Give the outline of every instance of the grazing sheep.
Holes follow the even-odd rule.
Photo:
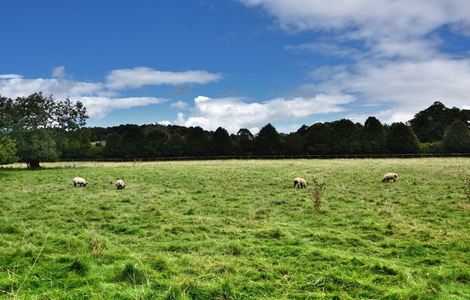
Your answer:
[[[387,182],[385,181],[390,182],[388,181],[393,180],[394,183],[398,177],[399,176],[395,173],[388,173],[383,176],[382,182]]]
[[[74,187],[80,186],[83,187],[87,185],[87,183],[85,179],[80,177],[77,177],[73,178],[73,181]]]
[[[124,189],[125,185],[124,181],[122,180],[117,180],[115,183],[116,188],[119,190]]]
[[[307,183],[305,179],[301,178],[295,178],[294,181],[294,188],[306,188]]]

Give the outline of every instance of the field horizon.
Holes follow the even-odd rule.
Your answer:
[[[0,297],[23,299],[336,299],[470,299],[470,201],[463,181],[470,178],[470,158],[421,158],[417,159],[239,160],[141,162],[97,162],[43,163],[43,170],[28,170],[21,164],[0,167]],[[312,178],[326,184],[321,213],[315,212],[310,193]],[[382,175],[394,171],[400,176],[396,183],[381,183]],[[73,188],[72,178],[76,176],[84,177],[89,182],[85,188]],[[307,189],[293,189],[294,177],[303,177],[308,181]],[[124,190],[115,190],[115,179],[123,179],[127,185]]]

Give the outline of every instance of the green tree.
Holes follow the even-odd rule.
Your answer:
[[[364,128],[362,130],[362,146],[363,152],[368,154],[381,153],[385,152],[386,144],[386,136],[384,128],[380,121],[374,117],[369,117],[364,124]]]
[[[431,142],[444,140],[443,138],[446,128],[456,119],[460,119],[465,122],[470,122],[470,111],[466,110],[461,110],[455,107],[453,108],[448,108],[442,103],[437,101],[425,110],[418,112],[410,122],[411,127],[418,137],[421,142]]]
[[[124,133],[121,146],[125,156],[128,157],[141,157],[144,155],[144,151],[143,147],[145,139],[145,133],[140,126],[132,126]]]
[[[177,157],[183,155],[184,153],[185,142],[183,138],[180,134],[176,133],[172,134],[166,144],[165,151],[165,155],[171,157]]]
[[[447,151],[452,152],[459,152],[466,153],[470,152],[470,131],[468,127],[465,123],[460,120],[455,120],[446,130],[444,137],[444,146]]]
[[[329,123],[315,123],[307,129],[304,139],[305,148],[309,154],[317,155],[326,154],[330,153],[330,147],[332,143],[331,138],[331,133],[332,129]]]
[[[197,126],[192,129],[186,137],[186,154],[192,156],[199,156],[208,155],[209,150],[208,139],[206,133],[201,127]]]
[[[236,138],[236,142],[237,152],[242,155],[252,155],[253,153],[253,146],[255,138],[248,128],[241,128],[237,133]]]
[[[123,154],[121,146],[122,146],[122,138],[120,134],[116,132],[112,132],[107,136],[104,148],[104,156],[110,158],[117,158],[122,156]]]
[[[144,152],[146,157],[158,157],[164,155],[165,151],[166,144],[169,140],[169,136],[167,132],[163,130],[159,129],[155,129],[150,131],[145,138],[144,145]]]
[[[40,168],[40,162],[46,162],[55,161],[59,158],[59,154],[57,150],[56,145],[51,133],[46,129],[39,129],[35,130],[31,130],[23,132],[17,139],[18,151],[20,155],[20,161],[25,162],[29,168]]]
[[[360,134],[359,130],[356,125],[351,121],[347,119],[343,119],[331,123],[331,140],[330,149],[332,153],[337,154],[351,154],[360,152]]]
[[[266,124],[260,131],[256,137],[255,141],[256,143],[256,149],[258,154],[269,155],[280,154],[282,151],[282,145],[280,136],[275,127],[270,124]]]
[[[226,155],[230,154],[232,146],[229,134],[228,133],[224,128],[220,127],[212,134],[212,136],[210,142],[210,143],[212,147],[212,153],[216,155]]]
[[[7,164],[15,162],[17,160],[16,153],[16,145],[13,139],[9,138],[6,134],[0,132],[0,165],[3,164]]]
[[[399,122],[400,123],[393,123],[390,127],[390,131],[388,137],[388,148],[392,153],[399,154],[408,154],[417,153],[419,150],[419,145],[418,140],[412,129],[403,123]]]
[[[86,109],[80,101],[74,102],[67,99],[63,101],[53,99],[52,96],[48,97],[43,96],[42,93],[36,93],[26,97],[19,97],[14,100],[3,98],[0,99],[1,104],[3,108],[0,114],[0,123],[1,129],[11,132],[11,136],[15,139],[17,145],[18,155],[22,161],[26,163],[31,168],[36,168],[40,167],[40,161],[47,161],[56,160],[59,156],[59,151],[57,148],[55,140],[55,134],[59,132],[72,132],[84,126],[87,118]]]

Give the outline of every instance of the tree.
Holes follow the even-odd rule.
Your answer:
[[[154,129],[148,133],[145,139],[143,147],[144,147],[144,155],[147,157],[156,157],[161,156],[164,154],[167,141],[169,140],[169,136],[167,132],[163,130],[159,129]]]
[[[121,146],[125,156],[128,157],[142,157],[144,153],[143,146],[145,138],[145,134],[142,128],[136,125],[131,127],[124,133]]]
[[[330,147],[332,142],[331,139],[331,133],[332,129],[329,123],[316,123],[309,127],[306,134],[304,138],[304,143],[308,153],[316,155],[321,154],[326,154],[330,153]]]
[[[17,160],[16,153],[16,145],[13,139],[9,138],[6,134],[0,132],[0,165],[5,164],[13,163]]]
[[[211,142],[212,150],[213,148],[212,153],[216,155],[227,155],[230,153],[232,145],[231,142],[230,137],[228,133],[224,128],[220,127],[218,127],[216,131],[213,134],[210,141]]]
[[[468,110],[461,110],[457,108],[448,108],[440,102],[436,101],[431,106],[424,110],[417,113],[412,120],[409,121],[412,128],[421,142],[428,142],[441,141],[447,127],[456,119],[460,119],[465,122],[470,121],[470,114]]]
[[[256,137],[255,141],[256,141],[257,154],[272,155],[281,153],[282,146],[280,136],[275,127],[270,124],[266,124],[260,131]]]
[[[385,152],[386,142],[386,136],[384,128],[381,123],[377,118],[373,117],[369,117],[366,121],[363,128],[362,133],[362,146],[363,152],[368,154],[381,153]]]
[[[183,137],[180,134],[176,133],[172,134],[166,144],[165,154],[170,157],[176,157],[180,156],[184,154],[184,147],[185,145]]]
[[[407,154],[416,153],[419,151],[419,147],[418,140],[411,128],[407,126],[403,123],[399,122],[400,123],[393,123],[390,128],[388,139],[388,148],[392,153],[399,154]]]
[[[452,152],[457,152],[466,153],[470,152],[470,131],[468,127],[465,123],[460,120],[455,120],[446,130],[444,137],[444,146],[447,151]]]
[[[72,132],[84,126],[87,118],[86,109],[80,101],[74,102],[67,99],[63,101],[53,99],[52,96],[48,97],[43,96],[42,93],[35,93],[26,97],[19,97],[14,100],[5,98],[0,99],[1,105],[4,108],[0,114],[0,123],[1,129],[11,133],[17,144],[18,155],[22,161],[32,168],[38,168],[40,161],[48,161],[55,160],[60,156],[54,140],[54,134],[58,132]],[[48,129],[57,129],[60,131],[54,130],[45,130]]]
[[[347,119],[343,119],[331,123],[331,141],[330,150],[335,154],[351,154],[360,152],[360,141],[359,130],[356,125],[351,121]]]
[[[119,133],[115,132],[112,132],[107,136],[105,145],[104,150],[104,154],[106,157],[115,158],[122,156],[122,151],[121,147],[122,145],[122,138]]]
[[[245,155],[249,155],[253,154],[253,146],[255,138],[254,137],[250,130],[246,128],[241,128],[237,133],[237,140],[236,138],[237,144],[237,150],[239,154]]]
[[[44,162],[55,161],[59,158],[59,154],[57,150],[55,142],[50,132],[46,129],[38,129],[23,132],[19,137],[17,141],[18,147],[18,152],[20,155],[20,161],[25,162],[29,168],[40,168],[40,162]]]
[[[198,126],[192,128],[186,138],[186,152],[187,154],[193,156],[191,155],[198,156],[207,155],[209,150],[208,141],[206,134],[202,128]]]

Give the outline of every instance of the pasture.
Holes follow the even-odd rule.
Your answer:
[[[470,178],[470,158],[430,158],[426,159],[333,160],[200,161],[196,162],[44,164],[45,169],[30,171],[13,166],[0,169],[0,298],[37,299],[470,299],[470,204],[463,185],[464,178]],[[322,213],[315,213],[308,189],[294,189],[292,179],[299,176],[311,183],[313,177],[326,184]],[[400,175],[396,183],[381,183],[382,174],[393,171]],[[71,179],[76,176],[86,177],[88,187],[74,188]],[[126,182],[125,190],[116,190],[114,183],[118,177]]]

